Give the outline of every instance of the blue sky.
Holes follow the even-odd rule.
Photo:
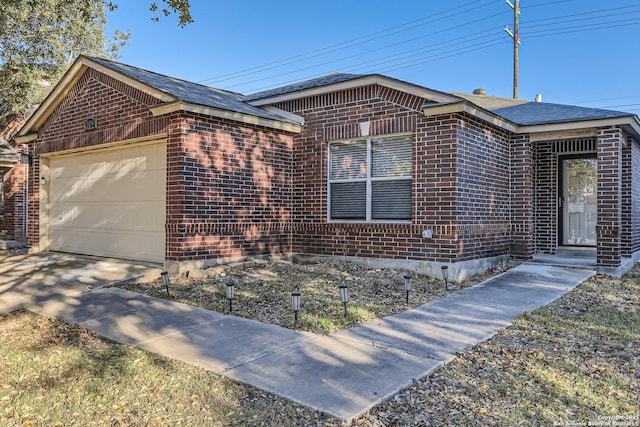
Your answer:
[[[490,95],[511,97],[513,81],[513,41],[503,28],[513,29],[513,10],[502,0],[398,0],[394,1],[358,0],[273,0],[191,0],[194,23],[180,29],[175,16],[163,17],[157,23],[150,21],[149,0],[120,0],[118,10],[108,13],[108,30],[127,30],[132,34],[129,46],[122,48],[119,61],[164,74],[246,94],[335,72],[378,73],[438,90],[468,92],[481,87]],[[637,51],[640,34],[640,0],[520,0],[519,98],[533,100],[539,92],[545,102],[580,105],[640,113],[640,56]]]

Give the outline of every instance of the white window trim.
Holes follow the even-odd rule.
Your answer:
[[[346,139],[334,140],[328,142],[327,171],[326,177],[327,181],[327,205],[326,217],[328,223],[348,223],[365,224],[369,223],[386,224],[411,224],[413,219],[403,220],[380,220],[372,219],[372,187],[371,183],[375,181],[410,180],[412,183],[412,197],[411,218],[413,218],[413,191],[414,169],[413,155],[415,140],[412,132],[402,132],[404,133],[387,134]],[[412,136],[412,168],[411,175],[387,177],[371,177],[372,159],[372,141],[376,139],[385,138],[397,137],[400,136]],[[366,182],[366,220],[331,219],[331,183],[353,183],[356,182]],[[367,146],[366,158],[367,166],[367,177],[354,179],[331,179],[332,167],[331,168],[332,144],[339,143],[351,143],[366,140]]]

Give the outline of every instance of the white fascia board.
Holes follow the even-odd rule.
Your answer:
[[[302,125],[264,118],[246,114],[208,107],[186,103],[178,101],[172,103],[155,106],[150,108],[150,110],[154,116],[158,116],[179,111],[183,111],[240,122],[248,124],[256,125],[289,132],[298,133],[302,132]]]
[[[296,114],[268,105],[261,108],[270,113],[281,116],[286,119],[301,125],[303,126],[305,123],[305,118]]]
[[[467,113],[479,119],[512,132],[516,132],[516,125],[500,117],[489,112],[471,105],[465,101],[457,102],[423,107],[423,113],[427,116],[432,116],[444,114],[461,113]]]
[[[36,141],[38,137],[38,133],[31,133],[26,135],[18,136],[14,137],[14,139],[17,143],[22,144],[27,144],[31,142]]]
[[[411,94],[437,102],[450,102],[459,99],[453,96],[449,96],[423,88],[406,83],[386,78],[382,76],[367,76],[343,82],[326,85],[310,89],[303,90],[247,102],[251,105],[259,106],[319,95],[376,84]]]
[[[504,129],[512,132],[516,132],[518,126],[496,115],[486,111],[465,103],[465,112],[482,120]]]
[[[36,132],[71,89],[87,68],[92,68],[115,79],[142,91],[165,102],[175,101],[175,98],[150,86],[141,83],[120,73],[93,61],[85,57],[80,57],[70,68],[56,85],[52,91],[31,116],[18,133],[18,137],[31,133]]]
[[[624,126],[628,127],[638,136],[640,136],[640,123],[637,116],[628,116],[624,117],[583,121],[579,121],[564,123],[547,124],[522,126],[518,127],[517,133],[534,133],[557,132],[589,128],[599,128],[613,126]]]
[[[444,114],[449,114],[462,112],[464,111],[465,101],[460,101],[458,102],[446,103],[440,104],[436,104],[423,107],[423,114],[426,116],[432,116]]]
[[[578,129],[564,129],[555,131],[551,131],[532,133],[529,136],[529,142],[550,141],[564,139],[587,138],[591,138],[596,136],[596,128],[584,128],[582,127]]]

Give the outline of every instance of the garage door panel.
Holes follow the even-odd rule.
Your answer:
[[[97,203],[80,205],[60,204],[54,205],[50,212],[50,222],[52,228],[73,228],[96,229],[115,232],[119,230],[128,231],[148,231],[161,230],[164,226],[165,217],[164,212],[158,211],[156,203],[141,201],[134,206],[130,203],[126,202],[116,204],[112,203]],[[104,215],[104,210],[115,210],[109,216]]]
[[[57,227],[64,227],[66,224],[73,223],[75,224],[81,221],[80,216],[82,209],[80,206],[63,204],[52,204],[50,211],[50,227],[56,228]]]
[[[121,203],[118,215],[111,216],[104,221],[102,228],[111,230],[150,231],[163,229],[165,219],[164,212],[161,213],[156,211],[154,202],[140,202],[133,206],[129,203]]]
[[[61,159],[60,162],[56,162],[56,165],[50,168],[50,176],[52,180],[62,177],[71,178],[75,178],[89,175],[95,171],[95,166],[93,163],[87,164],[81,164],[77,163],[77,156],[66,159]]]
[[[58,203],[69,197],[77,192],[76,185],[76,179],[64,178],[55,178],[57,179],[50,178],[50,203]]]
[[[161,166],[166,164],[166,143],[159,143],[143,146],[133,146],[85,153],[80,155],[50,159],[50,241],[52,250],[154,261],[164,261],[165,224],[166,170]]]

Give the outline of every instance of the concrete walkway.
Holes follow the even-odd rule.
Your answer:
[[[102,288],[80,293],[54,293],[51,298],[33,298],[20,306],[40,314],[56,317],[92,330],[105,337],[197,365],[348,421],[360,415],[381,400],[393,395],[416,379],[426,376],[442,364],[452,359],[454,354],[489,338],[510,324],[519,315],[553,301],[591,276],[594,271],[524,264],[478,285],[409,311],[325,336],[292,330],[150,297],[114,288]],[[11,299],[11,292],[4,290],[0,282],[0,299]]]

